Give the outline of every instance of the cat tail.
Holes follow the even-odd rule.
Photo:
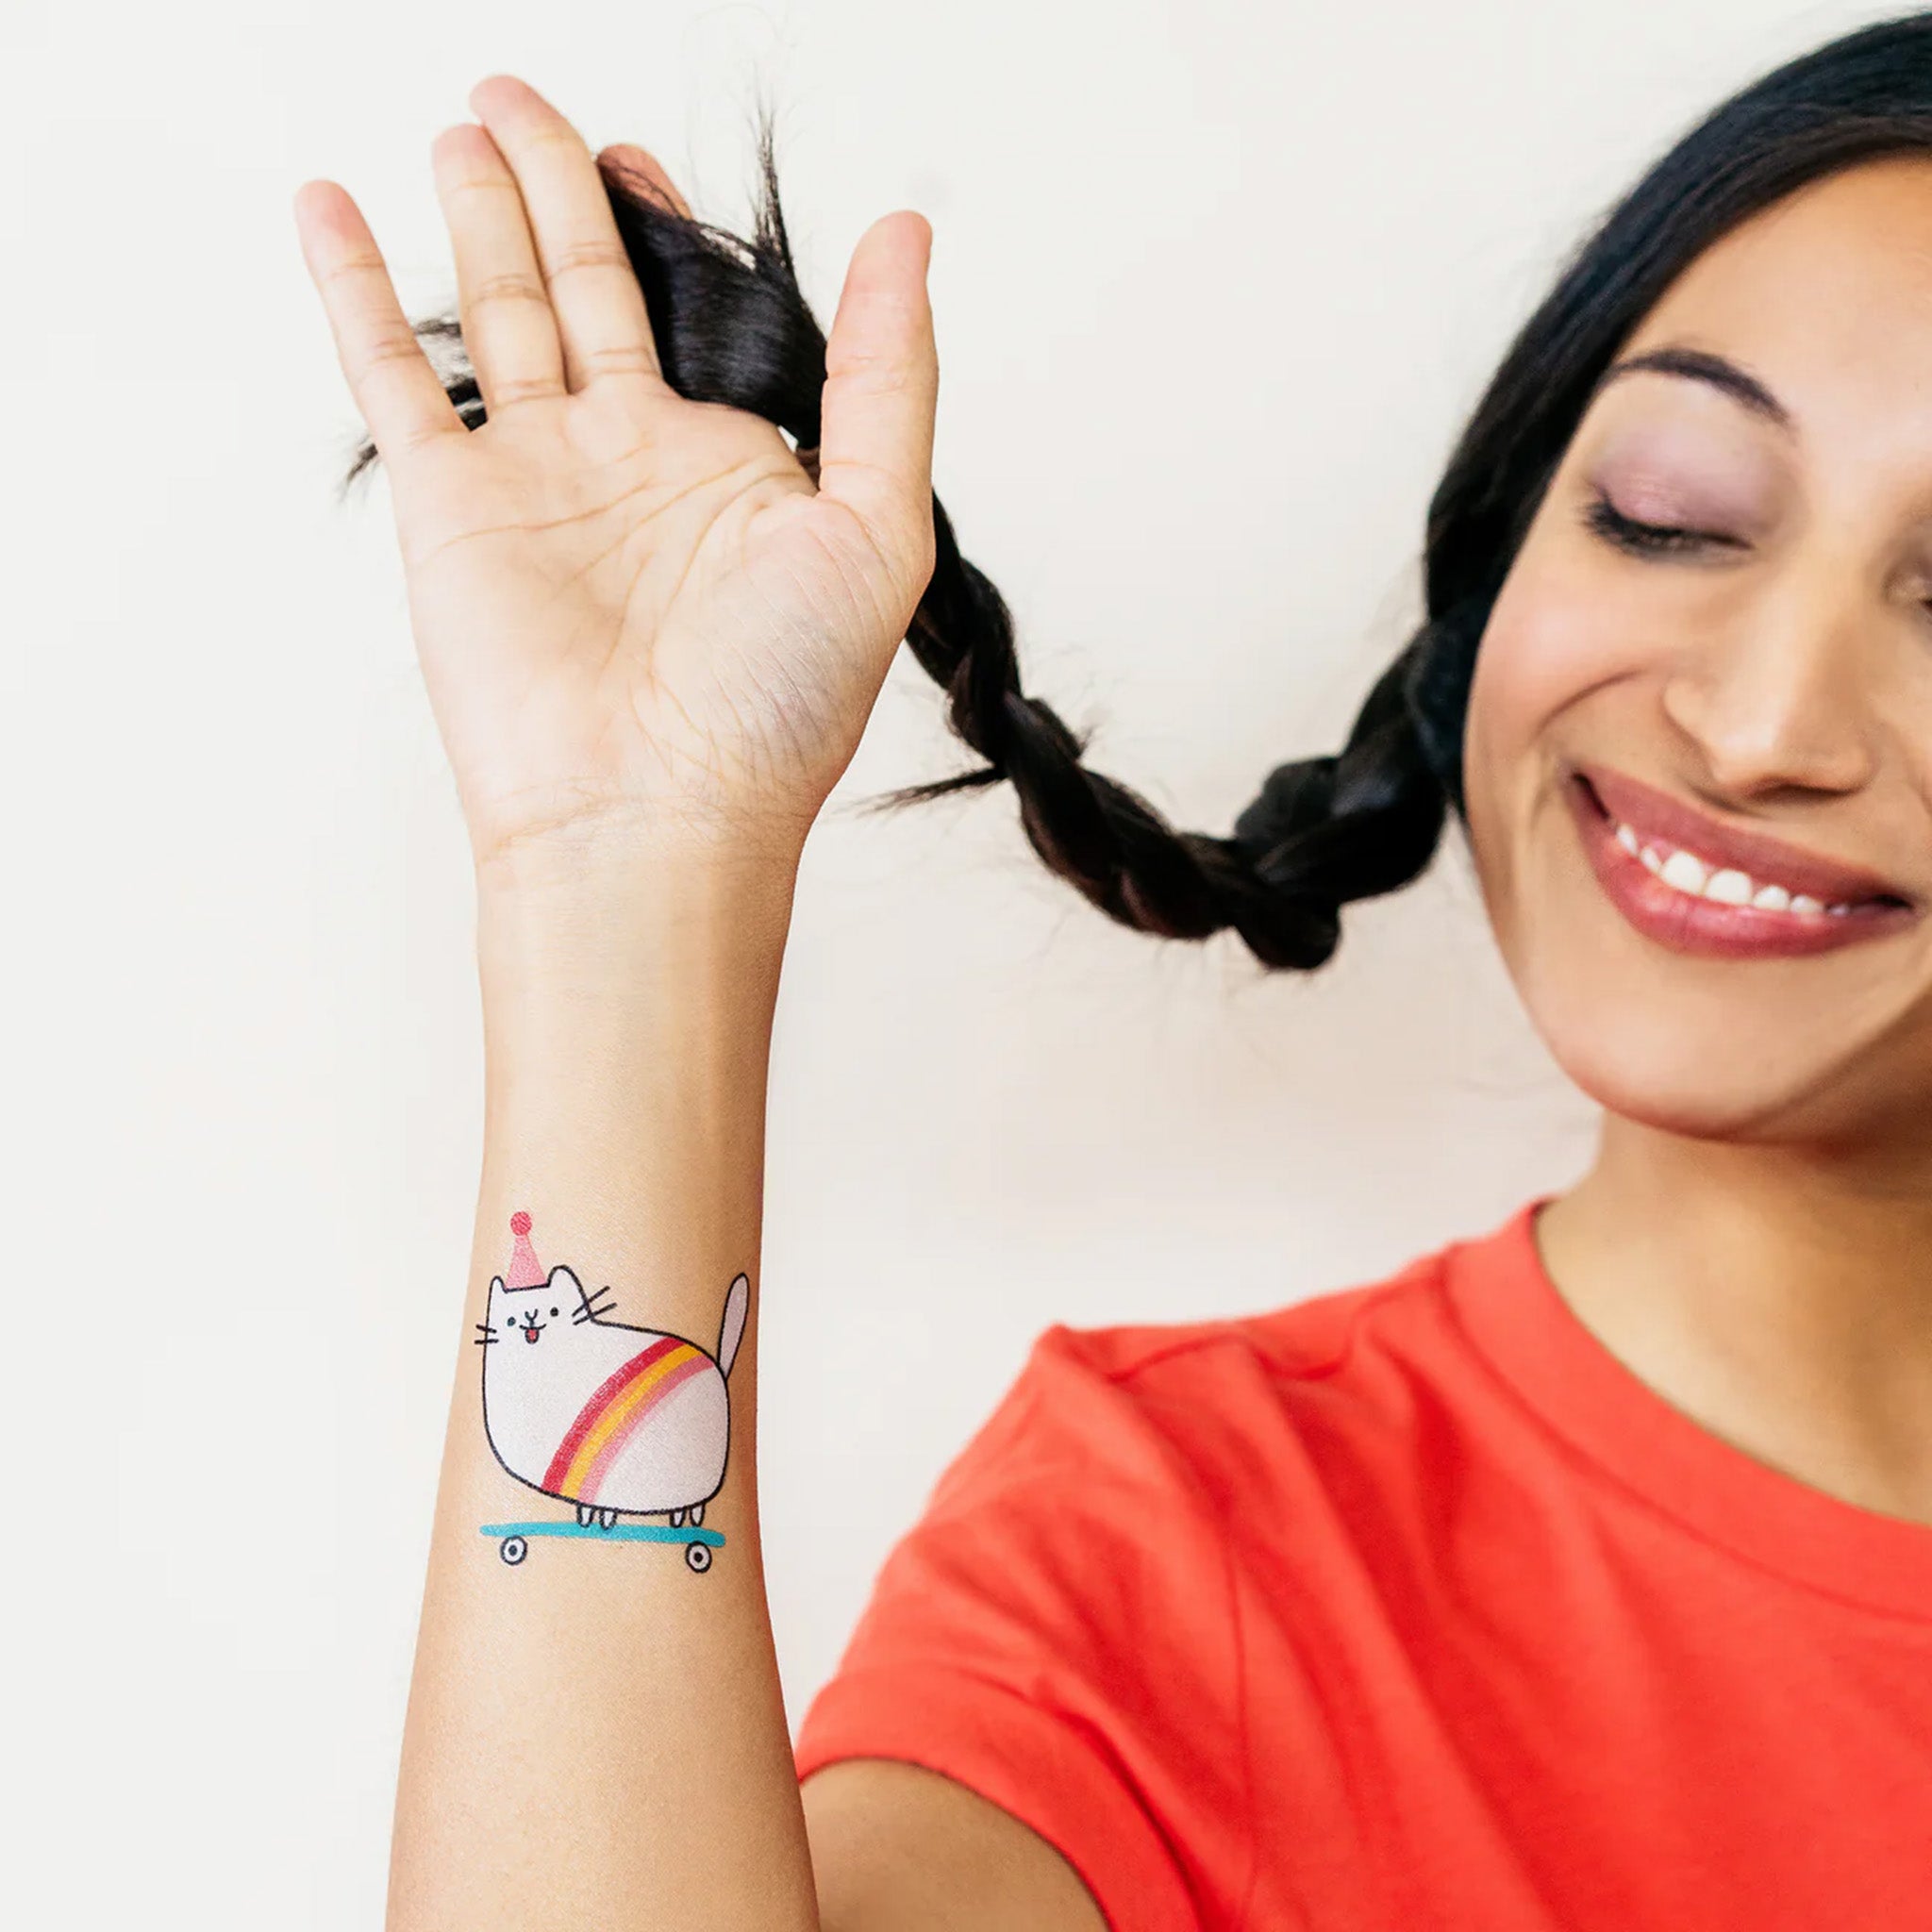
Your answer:
[[[740,1273],[733,1281],[727,1293],[716,1356],[721,1374],[728,1375],[741,1340],[748,1311],[749,1283],[747,1274]]]

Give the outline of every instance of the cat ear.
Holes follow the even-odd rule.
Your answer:
[[[502,1276],[493,1276],[491,1282],[490,1292],[491,1298],[505,1292],[505,1284]]]
[[[572,1293],[581,1298],[582,1291],[577,1278],[567,1265],[558,1264],[551,1270],[548,1279],[548,1286],[555,1291],[561,1283]]]

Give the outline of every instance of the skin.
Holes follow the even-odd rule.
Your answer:
[[[1854,1505],[1932,1524],[1932,914],[1888,937],[1808,958],[1743,960],[1689,956],[1658,945],[1626,923],[1595,881],[1557,784],[1573,758],[1621,769],[1726,821],[1874,870],[1932,907],[1932,163],[1913,157],[1871,163],[1811,185],[1720,241],[1679,277],[1618,354],[1678,344],[1719,353],[1758,376],[1794,419],[1789,434],[1707,383],[1641,372],[1605,385],[1581,422],[1503,588],[1478,654],[1465,743],[1472,848],[1499,947],[1535,1025],[1566,1073],[1605,1108],[1596,1160],[1583,1180],[1541,1212],[1536,1238],[1557,1291],[1608,1351],[1704,1427],[1772,1467]],[[1580,521],[1595,484],[1629,516],[1738,539],[1737,544],[1652,559],[1622,553]]]

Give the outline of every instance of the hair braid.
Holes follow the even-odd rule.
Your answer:
[[[935,498],[936,569],[906,640],[927,674],[948,692],[948,724],[987,763],[968,772],[889,792],[875,803],[893,808],[1005,780],[1016,789],[1024,830],[1041,858],[1122,924],[1160,936],[1199,939],[1231,927],[1268,966],[1307,969],[1324,962],[1338,943],[1340,904],[1404,884],[1429,860],[1442,822],[1445,802],[1408,724],[1394,669],[1378,685],[1344,754],[1279,766],[1228,838],[1177,830],[1136,791],[1082,763],[1085,744],[1052,708],[1021,690],[1011,615],[995,585],[960,554],[949,519]],[[1336,774],[1346,774],[1338,806]]]

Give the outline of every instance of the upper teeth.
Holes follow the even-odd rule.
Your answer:
[[[1723,904],[1795,913],[1846,915],[1851,909],[1850,902],[1826,903],[1774,883],[1759,884],[1740,869],[1710,867],[1691,853],[1656,841],[1644,842],[1628,824],[1617,824],[1614,838],[1624,849],[1637,857],[1663,884],[1689,894]]]

